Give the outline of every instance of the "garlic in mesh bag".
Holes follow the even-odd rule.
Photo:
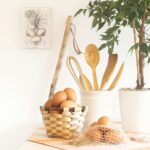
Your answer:
[[[107,117],[103,116],[105,117],[101,117],[98,121],[93,123],[81,137],[76,140],[74,140],[74,144],[78,145],[93,144],[120,144],[128,142],[129,140],[127,136],[123,130],[117,126],[111,123],[111,120]]]

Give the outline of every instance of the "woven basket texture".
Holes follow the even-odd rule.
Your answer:
[[[77,137],[81,132],[87,111],[87,107],[83,106],[84,107],[70,108],[66,108],[68,107],[61,109],[63,108],[58,108],[46,109],[45,107],[41,106],[40,108],[42,116],[43,121],[47,132],[47,135],[50,137],[61,137],[59,138],[69,139]]]

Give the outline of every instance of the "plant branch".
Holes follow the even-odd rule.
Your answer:
[[[136,61],[137,73],[137,80],[140,85],[141,85],[140,71],[139,68],[139,53],[138,48],[135,48]],[[134,44],[135,46],[137,42],[136,37],[136,33],[135,22],[133,21],[132,25],[133,29],[134,40]]]
[[[141,88],[140,89],[144,87],[144,69],[143,71],[144,65],[144,55],[143,55],[141,47],[140,46],[139,53],[139,66],[140,76],[141,84],[137,83],[137,88]],[[146,18],[145,13],[144,14],[142,17],[142,23],[140,28],[139,39],[139,44],[142,45],[144,43],[145,39],[145,26],[144,26]]]
[[[139,30],[135,28],[138,33],[140,33],[140,30]]]

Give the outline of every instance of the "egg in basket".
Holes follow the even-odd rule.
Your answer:
[[[80,106],[80,105],[76,103],[76,92],[71,88],[67,88],[62,91],[59,91],[54,94],[45,104],[45,105],[40,107],[44,124],[47,132],[47,135],[50,137],[58,137],[68,139],[74,138],[78,136],[81,132],[87,111],[87,107],[83,106]]]

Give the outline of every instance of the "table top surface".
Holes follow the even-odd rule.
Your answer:
[[[40,144],[31,142],[30,141],[26,141],[19,149],[20,150],[58,150],[58,148],[53,147]]]
[[[73,148],[74,147],[66,148],[68,149],[61,147],[63,148],[59,148],[54,146],[49,146],[36,143],[28,141],[27,141],[17,150],[74,150],[78,148],[78,150],[89,150],[87,149],[94,150],[100,150],[99,147],[93,147],[95,146],[90,147],[92,146],[80,147],[81,148],[77,147]],[[108,148],[109,147],[102,149],[104,150],[128,150],[130,149],[122,148],[124,149],[116,148],[112,148],[110,147]],[[141,148],[137,148],[131,150],[150,150],[150,147],[145,147]]]
[[[132,141],[128,143],[119,145],[87,145],[79,146],[69,145],[65,144],[64,139],[54,138],[48,138],[47,136],[44,128],[37,128],[34,133],[27,140],[18,150],[76,150],[78,147],[78,150],[88,150],[86,149],[95,150],[131,150],[150,150],[150,142],[132,142]]]

